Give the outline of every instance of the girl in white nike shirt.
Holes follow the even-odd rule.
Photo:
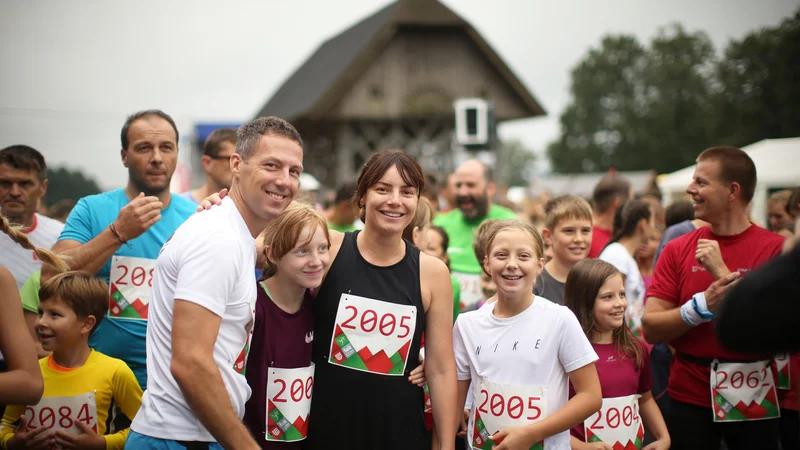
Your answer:
[[[529,449],[566,450],[570,448],[569,429],[584,420],[600,408],[602,401],[600,385],[594,363],[597,357],[575,316],[569,309],[532,294],[537,275],[543,268],[543,241],[538,231],[528,223],[516,220],[498,222],[486,240],[485,266],[497,286],[497,301],[478,310],[460,315],[454,327],[454,346],[459,384],[459,405],[464,404],[471,380],[474,384],[475,397],[467,431],[468,442],[473,448],[505,450]],[[568,386],[571,381],[577,393],[572,399],[568,399]]]

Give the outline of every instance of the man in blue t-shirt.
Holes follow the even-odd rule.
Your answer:
[[[125,188],[82,198],[73,209],[53,250],[70,258],[71,269],[88,271],[109,284],[109,313],[88,341],[91,347],[102,353],[125,361],[134,372],[142,388],[146,388],[146,334],[148,311],[155,261],[162,246],[182,223],[195,211],[196,205],[169,191],[171,178],[176,168],[178,152],[178,131],[172,118],[160,110],[148,110],[134,113],[126,120],[121,133],[121,158],[130,175]],[[52,267],[44,266],[42,272],[42,283],[54,274]]]

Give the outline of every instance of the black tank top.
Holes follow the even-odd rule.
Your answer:
[[[417,367],[421,338],[425,325],[425,316],[420,287],[420,252],[406,241],[406,253],[402,260],[391,266],[381,267],[370,264],[362,256],[357,247],[357,231],[345,234],[342,245],[313,304],[315,325],[312,359],[316,365],[308,437],[304,444],[304,449],[324,449],[429,450],[431,444],[425,428],[423,390],[407,381],[410,371]],[[328,362],[338,307],[343,293],[396,304],[413,306],[416,310],[416,324],[407,359],[405,374],[398,376],[391,376],[356,370]]]

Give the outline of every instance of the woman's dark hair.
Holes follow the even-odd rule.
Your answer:
[[[615,212],[613,223],[613,232],[607,246],[618,241],[623,238],[631,236],[635,233],[638,225],[642,220],[650,220],[652,216],[652,212],[649,205],[645,202],[640,200],[628,200]]]
[[[370,188],[379,182],[384,175],[391,167],[395,166],[403,180],[407,185],[416,188],[418,199],[425,185],[425,178],[422,170],[418,162],[406,152],[402,150],[383,150],[372,155],[362,168],[361,172],[357,180],[357,186],[354,198],[356,203],[360,210],[360,217],[363,222],[366,218],[366,210],[362,202]]]
[[[691,202],[684,200],[683,200],[672,203],[666,210],[665,226],[668,227],[689,220],[694,220],[695,218],[694,208]]]

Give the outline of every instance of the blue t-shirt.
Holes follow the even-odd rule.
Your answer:
[[[146,389],[146,320],[135,320],[112,317],[109,313],[90,337],[89,342],[90,347],[108,356],[125,361],[133,371],[142,389]],[[69,215],[59,240],[72,240],[85,244],[105,230],[117,217],[120,211],[129,201],[122,188],[113,191],[85,197],[79,200]],[[120,247],[114,255],[143,258],[155,260],[163,244],[169,239],[179,226],[195,212],[196,206],[184,198],[173,194],[169,206],[161,212],[161,219],[143,234]],[[97,277],[108,283],[111,270],[110,258],[97,273]],[[147,278],[145,273],[142,277],[131,273],[131,283]]]

